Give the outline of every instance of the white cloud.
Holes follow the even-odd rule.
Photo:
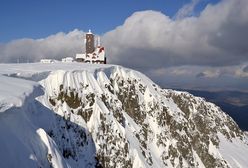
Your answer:
[[[218,70],[214,69],[210,69],[206,70],[197,74],[196,77],[212,78],[216,78],[220,76],[221,74],[220,70],[216,69]]]
[[[194,89],[209,90],[231,90],[248,91],[248,85],[247,87],[248,79],[248,72],[245,72],[244,68],[248,66],[248,62],[241,65],[227,66],[218,67],[204,66],[180,66],[163,68],[157,69],[153,69],[146,72],[146,74],[159,83],[161,86],[169,88],[173,87],[174,88]]]
[[[248,65],[244,66],[240,66],[242,67],[236,69],[235,72],[235,76],[243,78],[248,78]]]
[[[173,76],[177,77],[184,76],[188,76],[192,75],[196,72],[194,67],[180,66],[182,67],[173,67],[161,68],[148,70],[147,73],[151,75],[152,76],[160,77],[167,76]]]
[[[126,19],[124,24],[109,32],[103,36],[103,44],[107,47],[109,59],[112,63],[121,64],[132,67],[146,68],[160,68],[168,66],[189,65],[221,66],[236,65],[248,60],[248,38],[245,37],[248,35],[248,0],[224,0],[215,5],[209,5],[200,13],[199,17],[186,17],[179,20],[173,20],[161,12],[151,11],[143,11],[134,13],[133,15]]]
[[[38,40],[30,39],[21,39],[12,41],[6,44],[0,44],[0,62],[15,62],[18,60],[22,62],[31,61],[29,62],[38,61],[42,58],[51,58],[60,59],[67,56],[75,56],[76,53],[82,51],[83,49],[83,32],[76,29],[66,34],[66,33],[61,32],[47,37],[43,39],[36,39]]]
[[[175,19],[182,19],[184,18],[192,15],[194,10],[196,6],[200,1],[201,0],[191,0],[191,2],[183,6],[177,13],[175,17],[177,18]]]

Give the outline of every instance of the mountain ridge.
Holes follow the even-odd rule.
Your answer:
[[[240,130],[235,122],[214,104],[207,102],[202,98],[196,97],[186,92],[181,92],[168,89],[162,89],[143,74],[139,72],[119,66],[111,65],[64,64],[58,63],[52,65],[32,64],[23,64],[28,67],[22,71],[23,65],[8,65],[9,69],[0,68],[0,77],[15,78],[26,78],[17,80],[24,85],[24,81],[31,80],[41,88],[35,90],[36,96],[27,98],[30,102],[24,105],[25,109],[20,109],[14,113],[20,113],[22,117],[9,116],[13,121],[25,118],[22,124],[29,123],[28,127],[32,136],[39,137],[43,147],[39,148],[33,147],[26,152],[33,159],[31,164],[27,159],[25,167],[36,164],[45,167],[161,167],[234,167],[239,165],[244,166],[248,164],[243,154],[248,151],[247,142],[247,136]],[[227,154],[227,144],[233,146],[238,145],[243,147],[239,149],[231,148],[235,154],[230,158]],[[7,160],[1,160],[4,167],[10,164]],[[21,140],[27,145],[32,142],[26,140]],[[8,130],[8,127],[6,123],[4,128]],[[11,138],[18,138],[16,134]],[[0,144],[1,148],[5,141]],[[7,133],[2,129],[2,133]]]

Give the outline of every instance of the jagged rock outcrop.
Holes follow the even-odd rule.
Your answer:
[[[44,80],[44,88],[50,90],[46,91],[46,96],[50,101],[50,106],[54,111],[65,118],[65,123],[68,121],[73,122],[75,116],[82,118],[82,132],[84,136],[76,135],[83,145],[89,138],[95,146],[96,158],[95,163],[104,167],[203,167],[229,167],[228,162],[223,158],[218,149],[220,141],[219,136],[222,135],[228,141],[232,141],[232,139],[238,139],[244,142],[244,135],[233,120],[212,103],[207,102],[202,98],[196,97],[186,92],[179,92],[172,90],[162,89],[142,74],[137,72],[119,67],[114,67],[107,76],[103,70],[96,70],[94,74],[87,71],[65,71],[53,72],[48,78]],[[63,142],[68,139],[59,136],[64,134],[65,130],[75,132],[75,128],[70,128],[62,126],[63,129],[54,138],[62,151],[67,150],[66,157],[70,157],[75,160],[84,152],[72,147],[68,152],[67,147]],[[70,145],[81,147],[77,142],[70,142]],[[53,84],[53,79],[57,79],[56,84]]]
[[[114,65],[64,64],[57,64],[49,65],[33,65],[27,64],[27,68],[23,69],[22,65],[8,65],[8,69],[0,70],[0,78],[5,80],[0,84],[2,88],[6,82],[9,90],[19,91],[12,96],[18,99],[4,99],[4,103],[0,103],[0,132],[1,136],[0,147],[11,152],[4,153],[0,150],[0,167],[82,167],[123,167],[127,168],[146,167],[207,167],[244,167],[248,165],[246,156],[248,152],[247,137],[238,127],[236,123],[217,106],[191,94],[168,89],[162,89],[143,74],[133,70]],[[16,162],[6,158],[13,158],[15,149],[18,154]],[[16,81],[15,88],[11,88],[11,81]],[[18,164],[17,160],[22,160],[22,164]],[[16,104],[10,103],[15,100]],[[18,85],[23,86],[18,89]],[[0,89],[0,95],[3,94]]]

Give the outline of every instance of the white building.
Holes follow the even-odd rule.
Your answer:
[[[54,63],[57,62],[53,59],[42,59],[41,58],[40,63]]]
[[[73,62],[74,60],[74,58],[70,57],[65,57],[67,58],[62,58],[62,62],[69,63]]]

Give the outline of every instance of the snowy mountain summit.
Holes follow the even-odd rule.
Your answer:
[[[139,72],[119,66],[111,65],[94,65],[79,63],[65,63],[43,64],[37,63],[33,64],[0,64],[0,164],[1,168],[30,167],[55,168],[72,167],[87,168],[96,167],[121,167],[128,168],[151,167],[155,168],[164,167],[201,167],[211,168],[216,167],[248,167],[248,152],[247,135],[240,130],[235,122],[217,106],[191,94],[167,89],[162,89],[143,74]]]

